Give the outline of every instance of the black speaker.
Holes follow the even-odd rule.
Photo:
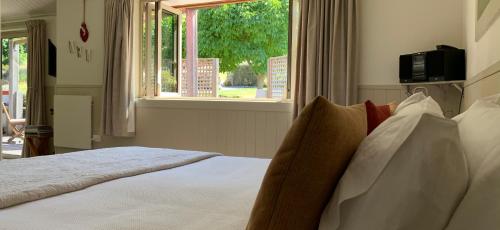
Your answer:
[[[400,64],[399,68],[400,82],[403,83],[409,83],[413,82],[413,73],[412,69],[413,63],[413,55],[409,54],[411,55],[401,55],[400,58]]]
[[[403,55],[400,56],[400,83],[406,83],[428,81],[444,81],[465,80],[466,76],[466,55],[465,50],[443,45],[439,45],[436,50],[411,54]]]
[[[427,75],[429,80],[432,81],[441,81],[436,79],[441,79],[445,74],[445,67],[444,62],[445,58],[444,57],[445,53],[444,52],[439,50],[434,50],[436,51],[431,51],[427,52],[426,59],[426,66],[427,64],[426,75]]]
[[[427,58],[426,62],[427,67],[426,74],[428,77],[429,81],[446,81],[461,80],[465,80],[465,68],[466,64],[465,59],[465,51],[460,49],[449,49],[445,50],[439,50],[431,51],[427,52]]]

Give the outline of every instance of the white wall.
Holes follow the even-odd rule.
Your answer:
[[[226,155],[256,157],[272,157],[279,146],[290,125],[292,107],[290,103],[254,102],[254,103],[227,101],[219,101],[159,100],[142,100],[137,104],[136,123],[136,136],[132,138],[117,138],[103,137],[102,141],[93,143],[93,148],[134,145],[222,152]],[[79,29],[81,21],[81,0],[58,0],[57,5],[57,13],[58,71],[57,84],[54,92],[58,95],[88,95],[93,97],[92,130],[94,135],[101,133],[100,126],[103,76],[104,34],[104,0],[87,0],[87,12],[93,15],[88,17],[88,24],[90,32],[90,39],[86,47],[93,50],[93,61],[89,63],[77,58],[68,52],[68,41],[79,41]],[[67,150],[56,146],[58,152],[63,152]],[[55,113],[59,110],[65,108],[55,108]],[[139,76],[138,68],[134,72]],[[140,26],[138,20],[136,26]]]
[[[399,84],[399,55],[409,53],[434,49],[437,44],[446,44],[463,48],[465,44],[463,40],[463,8],[462,1],[454,0],[362,0],[360,4],[360,85],[384,85]],[[474,2],[471,0],[464,0],[468,2]]]
[[[58,72],[57,85],[101,85],[103,80],[104,40],[104,0],[87,0],[87,14],[86,21],[89,31],[90,37],[87,43],[82,42],[79,35],[79,31],[83,18],[83,1],[79,0],[61,0],[57,2],[57,26],[58,58]],[[69,53],[68,44],[69,41],[74,41],[79,45],[92,51],[92,59],[89,64],[82,58],[80,59]]]
[[[500,17],[495,21],[490,28],[479,41],[475,41],[475,35],[476,1],[468,0],[463,0],[465,5],[464,8],[465,32],[465,36],[467,48],[467,77],[470,79],[497,62],[500,61]]]

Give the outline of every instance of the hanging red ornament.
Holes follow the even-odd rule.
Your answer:
[[[85,22],[84,21],[81,25],[80,32],[80,36],[83,42],[87,42],[89,37],[89,34],[87,26]]]
[[[88,29],[85,20],[86,22],[85,14],[86,16],[86,0],[83,0],[83,21],[80,28],[80,36],[83,42],[87,42],[89,38],[89,31]]]

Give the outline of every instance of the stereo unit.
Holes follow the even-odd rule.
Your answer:
[[[444,81],[465,80],[466,70],[466,65],[465,50],[443,45],[437,46],[437,50],[403,55],[400,56],[400,70],[399,68],[400,82],[403,83],[421,82],[430,81]]]

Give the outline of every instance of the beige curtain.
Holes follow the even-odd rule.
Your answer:
[[[301,12],[299,24],[298,49],[296,68],[296,77],[294,105],[294,118],[298,115],[303,108],[317,96],[323,96],[327,98],[331,101],[343,105],[349,105],[357,102],[357,43],[358,34],[357,30],[358,16],[358,0],[301,0],[300,3]]]
[[[133,136],[135,132],[135,107],[134,102],[135,98],[134,89],[134,84],[132,64],[133,48],[133,0],[105,0],[105,51],[104,84],[103,100],[102,119],[102,129],[104,135],[120,137],[126,137]]]
[[[35,20],[26,22],[28,34],[28,55],[27,78],[27,94],[26,105],[27,109],[26,120],[27,125],[47,125],[46,103],[45,90],[45,77],[47,74],[47,51],[48,41],[46,36],[46,25],[44,21],[40,20]],[[32,157],[31,152],[25,141],[23,148],[23,157]]]

